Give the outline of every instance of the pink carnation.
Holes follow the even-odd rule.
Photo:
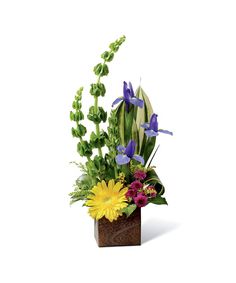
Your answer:
[[[141,193],[140,192],[137,196],[137,197],[134,198],[134,201],[137,206],[138,207],[142,207],[146,206],[148,202],[148,198],[144,195]]]
[[[145,172],[141,170],[136,170],[134,174],[134,176],[135,178],[140,180],[144,180],[146,177],[147,176]]]
[[[143,185],[140,181],[136,180],[137,181],[133,181],[130,185],[130,188],[136,190],[136,191],[142,188],[143,186]]]

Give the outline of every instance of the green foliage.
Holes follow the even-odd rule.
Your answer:
[[[96,84],[91,84],[90,93],[92,95],[97,97],[102,96],[104,96],[106,92],[105,85],[102,83],[94,83]]]
[[[82,174],[76,181],[74,187],[74,191],[69,194],[69,195],[71,199],[70,204],[74,204],[73,203],[78,201],[81,200],[83,201],[87,199],[87,197],[90,193],[91,188],[93,184],[92,185],[92,181],[91,177],[86,174]]]
[[[82,98],[83,88],[81,87],[77,92],[72,103],[72,109],[70,112],[70,120],[74,122],[75,126],[71,130],[72,136],[79,139],[77,146],[77,150],[80,156],[88,158],[85,164],[78,164],[74,162],[84,174],[76,180],[74,187],[74,191],[70,193],[71,204],[80,200],[85,202],[92,188],[98,181],[114,179],[118,180],[122,177],[122,183],[128,185],[134,180],[133,173],[138,169],[145,171],[148,175],[144,181],[144,185],[154,185],[157,192],[157,196],[148,200],[155,204],[167,204],[166,200],[160,195],[164,194],[164,187],[154,169],[147,166],[147,162],[150,158],[155,146],[156,137],[148,138],[144,133],[144,129],[139,127],[143,123],[148,122],[153,111],[148,97],[141,87],[136,90],[136,96],[144,101],[144,107],[140,108],[130,104],[129,111],[127,111],[126,106],[123,100],[116,109],[111,111],[108,121],[107,133],[100,129],[100,123],[107,121],[107,113],[103,108],[98,105],[98,98],[105,96],[106,90],[105,85],[101,82],[101,78],[109,74],[108,62],[113,60],[115,54],[125,40],[125,36],[121,37],[109,45],[109,49],[101,54],[103,61],[99,63],[92,69],[97,77],[96,82],[91,84],[89,92],[94,98],[94,105],[90,106],[87,118],[95,124],[95,130],[90,133],[89,141],[84,140],[87,130],[81,122],[84,118],[84,114],[82,110]],[[136,141],[136,153],[144,157],[146,167],[133,160],[127,165],[118,166],[115,159],[117,154],[117,146],[121,144],[126,146],[131,139]],[[137,207],[133,202],[121,211],[129,217]],[[102,148],[106,145],[108,149],[108,153],[102,155]],[[98,155],[93,155],[93,149],[98,149]]]
[[[104,177],[104,180],[108,181],[112,179],[116,179],[118,175],[117,166],[117,165],[114,158],[112,157],[112,153],[110,152],[105,154],[106,169],[106,173]]]
[[[120,140],[122,145],[126,146],[131,139],[136,141],[136,153],[140,155],[144,158],[146,164],[155,146],[156,138],[157,137],[153,137],[148,139],[144,133],[144,129],[140,127],[141,124],[148,121],[153,112],[153,110],[147,95],[145,93],[141,87],[139,87],[136,92],[136,96],[144,101],[144,107],[142,108],[131,105],[129,111],[126,110],[126,106],[124,101],[122,101],[116,110],[116,117],[119,122],[118,126],[119,130],[119,134]]]
[[[85,135],[87,131],[86,127],[81,124],[80,121],[84,119],[84,115],[82,111],[81,112],[82,102],[81,104],[83,88],[82,86],[77,92],[75,96],[74,100],[72,104],[72,109],[73,107],[74,111],[70,111],[70,119],[76,123],[76,127],[72,127],[71,132],[72,136],[80,139],[80,143],[77,144],[77,150],[81,156],[85,156],[88,158],[92,155],[92,151],[91,147],[88,143],[88,142],[83,140],[82,137],[85,136]]]
[[[70,119],[76,123],[76,127],[71,128],[72,136],[80,139],[80,141],[77,145],[77,150],[81,157],[87,157],[87,161],[85,165],[83,165],[82,171],[85,173],[82,178],[77,180],[75,190],[71,195],[72,202],[79,200],[85,200],[87,193],[98,180],[109,178],[115,178],[117,174],[114,160],[116,152],[116,147],[119,141],[112,136],[113,131],[111,123],[108,129],[109,134],[103,131],[100,131],[99,124],[102,122],[106,122],[107,118],[107,113],[103,108],[98,106],[98,96],[105,96],[106,90],[105,85],[100,82],[101,77],[108,75],[109,71],[107,63],[113,60],[115,52],[117,52],[120,46],[124,42],[125,38],[124,36],[110,44],[110,50],[102,53],[101,58],[105,61],[102,63],[98,63],[94,68],[94,73],[98,77],[96,83],[91,84],[90,93],[94,98],[94,105],[89,108],[89,112],[87,118],[95,124],[96,128],[96,132],[92,132],[90,135],[90,142],[83,139],[87,131],[80,121],[84,119],[84,113],[81,111],[82,105],[81,101],[82,97],[83,88],[80,88],[77,92],[74,100],[72,104],[73,111],[70,111]],[[101,149],[106,143],[109,149],[113,148],[113,151],[103,157]],[[92,160],[93,148],[98,148],[99,156],[95,155]],[[110,123],[115,122],[110,120]]]
[[[118,51],[121,44],[125,41],[126,37],[124,36],[121,37],[121,38],[112,43],[111,43],[109,47],[110,47],[111,51],[116,52]]]
[[[135,118],[136,124],[139,130],[138,132],[139,138],[139,145],[140,145],[139,149],[139,153],[144,159],[146,164],[148,160],[154,149],[156,141],[156,137],[147,138],[147,137],[144,132],[144,129],[140,127],[141,124],[145,122],[149,122],[150,118],[153,113],[153,110],[149,99],[147,95],[141,87],[142,86],[139,86],[136,92],[136,96],[144,101],[144,106],[145,107],[141,108],[136,107],[135,112]]]
[[[109,159],[108,161],[105,154],[105,158],[98,156],[96,156],[92,159],[86,162],[86,172],[90,177],[93,181],[92,180],[93,185],[96,185],[98,181],[102,181],[103,180],[107,181],[115,178],[114,173],[114,168],[110,166]]]
[[[135,171],[140,170],[144,172],[147,172],[148,170],[148,168],[146,168],[140,163],[135,163],[135,160],[131,160],[130,165],[130,170],[132,175],[133,175]]]
[[[111,150],[115,150],[116,153],[116,147],[120,144],[119,133],[118,124],[118,120],[116,116],[116,110],[112,110],[108,119],[108,139],[106,140],[106,144],[110,151]]]
[[[114,168],[114,177],[117,178],[118,174],[118,167],[116,162],[115,159],[117,152],[117,147],[120,143],[118,125],[118,120],[116,116],[116,110],[112,110],[110,114],[110,116],[108,120],[108,126],[107,131],[108,129],[108,134],[105,142],[109,150],[108,154],[106,154],[106,160],[109,165],[109,168]]]
[[[168,205],[168,204],[165,198],[164,198],[159,195],[158,195],[154,198],[149,200],[149,202],[155,204],[159,205],[164,204]]]
[[[98,97],[100,96],[104,96],[105,94],[105,86],[100,81],[101,77],[108,75],[109,71],[108,66],[106,63],[112,61],[114,57],[114,53],[117,52],[120,46],[125,40],[125,36],[123,36],[111,44],[110,45],[110,50],[102,53],[101,57],[104,61],[103,63],[99,63],[93,68],[94,72],[97,77],[97,81],[96,84],[91,84],[90,94],[94,96],[94,107],[89,109],[88,119],[94,122],[96,126],[96,136],[99,137],[100,132],[100,128],[99,124],[106,121],[107,117],[107,113],[100,107],[98,107]],[[100,157],[102,157],[102,146],[98,145],[98,152]]]
[[[90,138],[90,144],[95,148],[103,147],[105,144],[105,140],[106,140],[108,136],[107,135],[104,131],[102,131],[98,134],[100,135],[97,135],[93,132],[91,133]]]
[[[80,155],[80,156],[85,157],[91,157],[92,153],[92,148],[90,144],[86,141],[83,140],[77,144],[77,150]]]
[[[126,214],[127,218],[128,217],[134,212],[137,207],[136,204],[131,204],[126,207],[122,209],[122,212]]]
[[[72,131],[72,136],[78,138],[79,138],[83,137],[86,133],[87,131],[85,127],[81,124],[77,124],[77,128],[73,128],[72,126],[71,133]]]
[[[116,116],[118,121],[118,126],[120,141],[122,145],[126,146],[131,139],[135,140],[136,142],[136,149],[138,153],[139,146],[138,131],[137,126],[135,122],[135,116],[134,118],[135,110],[135,106],[130,104],[130,108],[128,113],[126,110],[126,106],[124,101],[122,101],[116,110]]]
[[[101,77],[104,76],[108,75],[109,71],[107,64],[103,63],[105,64],[100,63],[98,64],[94,67],[94,72],[96,75]]]
[[[110,62],[113,60],[114,56],[114,52],[110,51],[105,51],[101,56],[102,60],[103,59],[105,60],[103,61]]]
[[[153,168],[149,168],[147,172],[147,176],[145,180],[145,183],[147,183],[154,186],[159,196],[164,194],[165,190],[165,189],[157,174]]]
[[[106,173],[106,164],[104,158],[99,156],[95,156],[94,158],[86,162],[87,171],[89,175],[92,179],[97,180],[95,183],[96,184],[99,180],[101,181],[105,175]]]
[[[106,122],[107,116],[107,111],[106,113],[102,107],[100,107],[96,108],[95,106],[91,106],[89,109],[89,115],[88,113],[87,118],[91,121],[92,121],[96,124],[100,124],[102,122]]]
[[[70,118],[72,121],[79,122],[79,121],[84,119],[84,115],[82,111],[81,110],[77,110],[75,113],[71,111],[70,112]]]
[[[80,110],[82,107],[82,103],[79,101],[73,101],[72,106],[73,109]]]

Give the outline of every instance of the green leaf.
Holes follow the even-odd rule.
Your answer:
[[[136,152],[138,155],[139,151],[139,131],[137,127],[137,125],[135,121],[136,120],[133,120],[132,129],[131,135],[131,139],[135,141],[136,143]]]
[[[145,183],[152,185],[154,185],[156,190],[158,194],[159,195],[163,195],[165,191],[165,189],[162,183],[154,169],[150,169],[152,170],[147,171],[147,176],[145,180]]]
[[[152,157],[149,162],[148,166],[146,167],[150,167],[151,164],[158,150],[160,145],[159,144],[155,151]]]
[[[116,112],[115,113],[118,123],[118,128],[120,143],[121,145],[126,146],[132,138],[136,143],[136,152],[138,155],[139,149],[139,129],[134,118],[135,112],[135,107],[131,104],[130,107],[129,112],[126,111],[126,106],[124,101],[120,103],[120,104],[117,108]]]
[[[124,130],[125,142],[124,146],[126,146],[132,138],[132,132],[133,124],[135,123],[134,118],[134,106],[132,105],[130,105],[130,109],[129,112],[125,111],[124,115],[125,125]],[[125,102],[123,102],[124,104],[125,106]],[[135,141],[137,142],[136,139]]]
[[[154,198],[149,200],[149,202],[155,204],[160,205],[164,204],[168,205],[168,204],[165,198],[164,198],[159,195]]]
[[[126,214],[127,218],[128,217],[134,212],[137,207],[135,204],[130,204],[132,205],[129,205],[121,210],[123,211],[122,212]]]
[[[83,174],[77,179],[75,184],[74,187],[74,191],[69,194],[70,198],[71,198],[70,203],[71,204],[72,204],[78,201],[83,201],[87,199],[87,197],[90,193],[90,191],[93,185],[91,176],[87,175],[88,174]]]
[[[147,95],[141,87],[140,85],[136,91],[136,96],[144,101],[144,107],[142,108],[136,107],[135,110],[134,120],[135,119],[137,126],[139,130],[139,154],[144,157],[145,163],[145,165],[148,160],[154,149],[156,141],[156,137],[148,138],[146,136],[144,132],[144,129],[139,126],[145,122],[149,122],[150,118],[153,113],[153,110],[149,99]]]
[[[143,108],[137,107],[135,113],[135,118],[137,126],[139,129],[139,136],[140,148],[140,152],[138,153],[141,153],[141,150],[143,142],[145,136],[144,129],[139,126],[147,121],[147,118],[146,109],[145,104]],[[136,96],[141,99],[145,102],[143,98],[143,91],[141,87],[139,85],[139,87],[136,91]]]
[[[143,157],[145,161],[145,165],[146,164],[153,151],[155,147],[156,139],[156,137],[146,138],[145,136],[146,140],[144,141],[146,141],[144,145],[146,145],[142,148],[142,152],[141,154]]]
[[[125,146],[125,104],[123,101],[118,107],[116,111],[116,115],[118,123],[118,127],[120,142],[120,144]]]

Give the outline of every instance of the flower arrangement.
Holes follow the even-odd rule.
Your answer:
[[[79,163],[73,162],[81,169],[82,174],[76,181],[74,185],[74,191],[70,193],[71,203],[79,201],[83,201],[83,205],[88,207],[89,215],[97,221],[103,218],[109,219],[109,222],[117,221],[124,213],[128,218],[133,214],[136,209],[146,206],[150,203],[157,204],[167,204],[166,200],[163,196],[164,192],[164,188],[156,172],[152,162],[158,148],[156,148],[156,138],[160,133],[172,135],[172,132],[165,130],[159,128],[158,119],[158,115],[154,113],[148,97],[140,85],[134,93],[132,83],[123,82],[123,94],[114,100],[109,116],[107,112],[102,107],[98,105],[98,99],[105,96],[106,90],[105,86],[101,81],[102,77],[107,76],[109,72],[108,63],[112,61],[116,53],[125,40],[125,36],[123,36],[109,45],[109,50],[104,52],[101,56],[103,62],[96,65],[93,70],[97,77],[96,82],[91,84],[90,89],[90,93],[94,98],[94,104],[90,107],[87,115],[87,119],[94,123],[95,130],[90,133],[90,137],[86,139],[87,129],[81,122],[84,118],[84,114],[82,111],[82,98],[83,88],[81,87],[77,92],[72,104],[73,109],[70,113],[70,119],[75,122],[75,127],[72,127],[72,136],[78,139],[77,150],[80,156],[87,160],[83,163]],[[100,124],[106,122],[108,117],[108,126],[106,131],[100,129]],[[104,147],[109,150],[104,153]]]

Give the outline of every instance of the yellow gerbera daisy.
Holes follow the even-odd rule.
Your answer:
[[[101,219],[104,215],[110,222],[117,219],[123,213],[119,212],[128,205],[126,196],[125,195],[129,188],[123,188],[123,184],[119,182],[115,183],[113,179],[109,181],[108,186],[105,181],[100,182],[95,186],[91,189],[92,194],[88,196],[88,199],[85,205],[89,206],[89,213],[91,217],[97,220]]]

